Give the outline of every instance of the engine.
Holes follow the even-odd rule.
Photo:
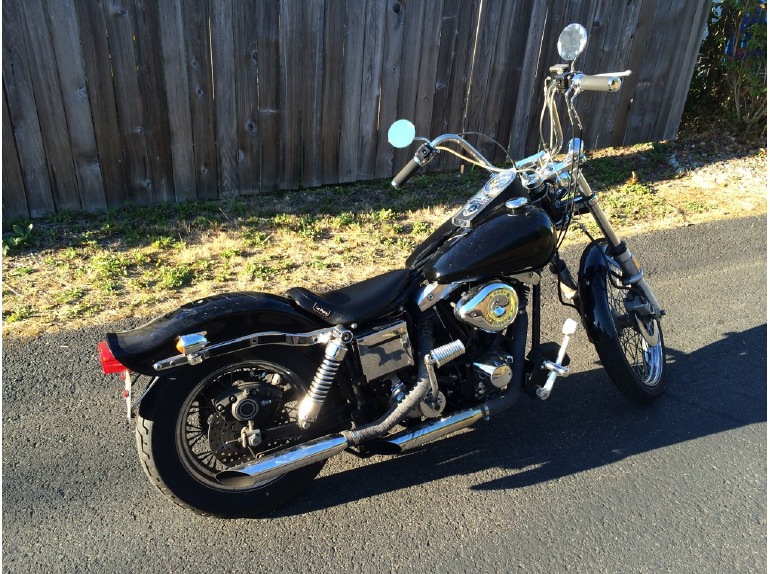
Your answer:
[[[492,282],[475,288],[462,296],[455,306],[455,315],[458,319],[486,332],[499,332],[505,329],[514,322],[518,309],[518,297],[516,292],[510,285],[499,282]]]
[[[512,364],[514,359],[508,352],[501,333],[515,322],[519,306],[519,295],[511,285],[498,281],[493,281],[474,288],[461,296],[454,307],[454,314],[457,319],[473,327],[475,335],[472,339],[480,354],[471,353],[472,358],[466,365],[464,381],[459,383],[463,388],[462,395],[467,399],[480,400],[491,394],[506,388],[513,378]]]

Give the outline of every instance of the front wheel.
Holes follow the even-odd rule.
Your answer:
[[[629,312],[626,306],[626,298],[633,292],[619,282],[621,271],[613,261],[609,259],[609,266],[604,266],[596,272],[592,282],[592,296],[595,316],[604,318],[606,336],[595,342],[595,347],[602,363],[610,378],[623,394],[635,402],[644,403],[651,402],[663,392],[665,377],[665,348],[662,333],[658,319],[648,316],[642,316],[634,311]]]
[[[314,362],[298,353],[289,353],[285,348],[275,348],[225,363],[203,364],[201,371],[190,370],[186,376],[159,381],[160,387],[141,408],[136,425],[137,448],[145,472],[154,485],[178,504],[203,514],[230,517],[254,516],[271,510],[295,496],[319,473],[325,462],[315,463],[264,482],[247,487],[226,485],[215,479],[219,472],[255,459],[261,456],[313,438],[319,431],[301,431],[296,424],[297,409],[314,371]]]

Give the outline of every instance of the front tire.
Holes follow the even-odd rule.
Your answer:
[[[641,316],[626,309],[625,300],[631,291],[620,283],[621,269],[608,257],[608,264],[597,270],[592,282],[593,313],[595,317],[602,317],[606,335],[594,342],[599,357],[611,380],[626,397],[637,403],[648,403],[654,400],[663,392],[665,380],[665,346],[659,320],[649,316]],[[650,344],[642,333],[642,328],[651,334],[657,332],[657,344]]]
[[[255,459],[264,454],[306,441],[321,433],[312,429],[303,433],[296,427],[296,412],[314,372],[314,362],[297,352],[291,353],[285,348],[266,348],[241,358],[229,358],[230,362],[204,363],[201,370],[186,370],[186,375],[159,381],[160,388],[140,410],[136,427],[137,448],[143,468],[153,485],[179,505],[205,515],[225,517],[251,517],[270,511],[296,496],[321,470],[326,461],[318,462],[255,485],[246,487],[225,485],[216,480],[216,473]],[[289,428],[288,438],[245,446],[241,435],[253,429],[284,427]]]

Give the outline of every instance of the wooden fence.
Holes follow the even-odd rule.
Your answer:
[[[389,177],[410,158],[408,150],[393,150],[386,141],[387,126],[397,118],[412,118],[421,136],[461,130],[487,133],[508,147],[515,157],[534,150],[544,76],[549,65],[558,62],[555,43],[562,26],[575,20],[589,29],[588,49],[577,63],[589,73],[633,69],[620,94],[582,94],[579,102],[591,147],[675,138],[711,0],[7,0],[3,2],[3,217],[34,217],[61,210],[96,210],[119,205],[193,200]],[[443,158],[434,168],[453,167],[453,159]]]

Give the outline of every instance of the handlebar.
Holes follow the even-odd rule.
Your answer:
[[[457,144],[461,147],[480,165],[486,169],[493,172],[499,172],[505,170],[496,167],[484,157],[484,156],[462,137],[456,134],[443,134],[432,141],[424,144],[418,149],[415,155],[402,169],[394,178],[391,183],[395,189],[400,189],[401,186],[412,177],[418,168],[429,163],[440,149],[447,149],[440,147],[447,143],[453,143]]]
[[[545,166],[550,158],[559,152],[563,143],[558,115],[553,100],[557,93],[565,94],[572,123],[583,130],[573,102],[576,96],[582,91],[617,92],[623,83],[621,78],[631,76],[630,70],[592,75],[569,71],[567,65],[560,65],[550,68],[550,77],[546,79],[546,98],[541,116],[541,151],[534,155],[514,163],[514,171],[519,172]],[[441,148],[444,143],[456,143],[472,156],[471,161],[492,172],[507,171],[496,167],[462,137],[455,134],[444,134],[420,146],[415,155],[392,180],[392,186],[398,189],[412,177],[418,168],[427,164]],[[549,140],[553,145],[547,146],[543,134],[543,120],[546,110],[551,117],[551,136]],[[548,176],[561,173],[567,168],[567,159],[563,163],[552,165],[553,169],[544,169]],[[576,158],[569,158],[570,164]],[[579,152],[575,157],[580,158]],[[554,129],[556,134],[554,142]]]

